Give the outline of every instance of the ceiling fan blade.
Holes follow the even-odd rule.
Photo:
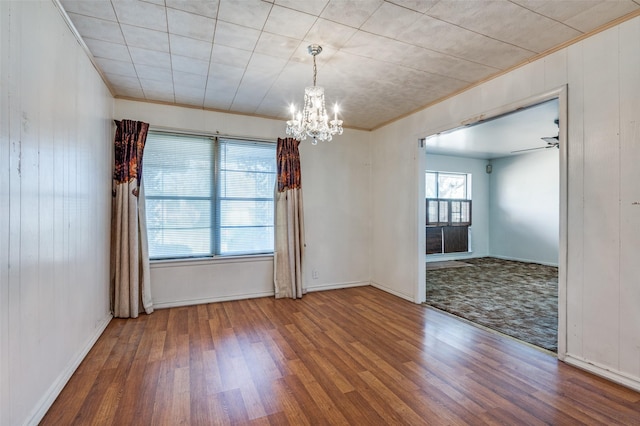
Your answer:
[[[553,137],[542,137],[541,139],[548,143],[548,144],[553,145],[557,144],[559,140],[559,136],[555,136]]]
[[[551,146],[540,146],[542,147],[537,147],[533,148],[523,149],[519,150],[511,151],[511,153],[516,153],[530,151],[536,150],[549,148]]]

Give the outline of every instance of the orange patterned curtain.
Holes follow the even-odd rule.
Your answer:
[[[290,189],[297,189],[301,188],[300,157],[298,147],[301,142],[293,138],[278,138],[277,148],[278,188],[278,192],[283,192]]]
[[[131,182],[134,178],[138,181],[133,193],[136,197],[138,195],[142,172],[142,160],[149,124],[144,122],[129,120],[123,120],[119,121],[115,121],[117,125],[114,144],[115,148],[114,180],[116,184]]]

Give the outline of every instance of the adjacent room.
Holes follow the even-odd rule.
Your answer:
[[[312,0],[4,0],[0,2],[0,425],[135,424],[640,424],[640,167],[640,0],[541,1],[509,0]],[[476,261],[557,267],[556,349],[545,350],[468,323],[446,311],[425,306],[436,270],[426,270],[424,257],[461,266],[439,270],[458,286],[457,273],[483,269]],[[519,134],[504,154],[431,152],[424,138],[501,123],[496,117],[555,99],[557,110],[541,121],[524,120],[541,133],[526,142]],[[494,315],[516,305],[485,293]],[[518,267],[504,275],[531,278]]]
[[[473,124],[426,138],[427,171],[426,175],[426,304],[553,352],[557,351],[558,303],[559,203],[560,173],[558,102],[556,98]]]

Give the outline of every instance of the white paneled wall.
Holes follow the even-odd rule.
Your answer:
[[[421,295],[417,294],[419,271],[423,266],[417,234],[421,231],[417,213],[421,199],[418,181],[424,168],[417,142],[419,138],[468,122],[488,112],[535,97],[566,84],[568,89],[567,174],[568,178],[566,320],[566,342],[560,342],[560,348],[566,347],[566,352],[558,355],[567,361],[635,388],[640,389],[640,231],[640,169],[637,164],[640,154],[640,16],[630,20],[469,90],[376,131],[372,137],[373,227],[372,282],[397,294],[420,301]]]
[[[49,1],[1,1],[0,6],[1,64],[0,187],[0,325],[0,425],[36,424],[110,319],[108,290],[112,131],[112,97],[53,3]]]

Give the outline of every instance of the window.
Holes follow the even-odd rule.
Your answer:
[[[472,204],[471,197],[471,174],[440,172],[426,172],[426,218],[427,254],[465,252],[469,250],[468,230],[471,225]]]
[[[471,175],[461,173],[439,172],[426,171],[426,198],[459,199],[471,199],[471,188],[470,181]]]
[[[274,218],[274,192],[276,173],[275,144],[251,141],[153,132],[149,132],[144,153],[143,174],[150,259],[160,259],[266,253],[273,252]]]

